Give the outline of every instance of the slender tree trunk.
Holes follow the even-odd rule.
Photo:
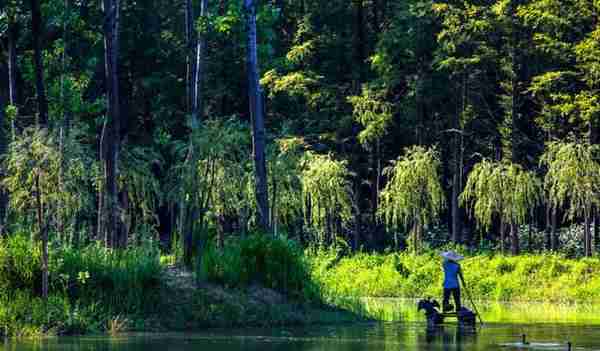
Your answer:
[[[41,14],[39,0],[31,0],[32,18],[31,25],[34,56],[35,84],[36,85],[38,109],[38,123],[42,126],[46,126],[48,122],[48,106],[44,84],[44,80],[43,76],[44,70],[43,66],[42,53],[40,42],[42,34]]]
[[[193,92],[193,88],[192,90],[194,80],[193,76],[195,71],[195,57],[194,53],[195,49],[194,34],[194,26],[195,18],[193,12],[193,7],[192,0],[185,0],[185,34],[187,47],[186,56],[186,69],[187,67],[186,76],[186,102],[188,111],[192,111]]]
[[[461,178],[463,165],[462,164],[462,138],[463,136],[460,121],[460,115],[466,111],[467,105],[467,84],[466,73],[463,73],[461,78],[462,82],[461,87],[462,89],[460,103],[460,108],[454,116],[453,127],[456,130],[452,141],[453,151],[452,149],[453,167],[452,191],[451,208],[451,216],[453,241],[458,244],[465,239],[461,237],[462,228],[461,227],[461,217],[460,212],[459,197],[462,186],[462,180]]]
[[[380,5],[380,0],[373,0],[372,3],[371,25],[373,33],[379,33],[380,27],[380,19],[379,12],[381,4]]]
[[[365,80],[365,71],[366,63],[365,65],[366,54],[365,31],[366,27],[364,24],[364,7],[363,0],[353,0],[354,16],[355,21],[353,38],[354,44],[354,63],[356,66],[354,70],[357,74],[354,84],[354,89],[357,93],[360,92],[360,86]]]
[[[70,106],[68,102],[65,80],[65,76],[67,73],[68,65],[67,61],[68,41],[68,23],[70,15],[70,0],[64,0],[63,27],[63,48],[62,61],[61,84],[61,102],[63,110],[63,119],[60,127],[59,136],[59,155],[60,159],[59,180],[59,189],[62,194],[65,190],[64,183],[64,178],[66,163],[67,161],[65,157],[65,141],[69,136],[70,118],[69,114]],[[64,233],[65,211],[64,205],[61,199],[58,208],[58,226],[57,230],[61,237]]]
[[[188,40],[189,53],[188,58],[189,61],[188,68],[191,72],[191,80],[187,87],[190,94],[191,114],[190,118],[191,130],[187,160],[188,174],[190,185],[188,191],[197,194],[197,179],[198,177],[196,165],[198,157],[198,150],[195,150],[194,137],[199,127],[200,121],[203,117],[204,58],[205,44],[205,33],[200,33],[196,36],[193,27],[195,21],[191,1],[186,1],[186,36]],[[185,215],[182,219],[185,224],[183,225],[184,261],[186,265],[191,267],[193,260],[192,258],[195,227],[196,222],[199,217],[203,216],[200,212],[205,209],[198,209],[198,199],[195,194],[190,201],[181,200]],[[200,0],[200,17],[205,18],[208,14],[208,0]],[[198,266],[201,262],[200,256],[203,245],[201,236],[199,236],[197,245],[198,251]],[[193,57],[190,49],[195,47],[195,51]]]
[[[15,22],[14,14],[8,15],[8,26],[7,30],[8,44],[8,64],[9,86],[9,104],[17,108],[18,104],[16,79],[17,69],[17,50],[16,46],[17,38],[17,32]],[[11,121],[11,133],[13,140],[16,132],[16,123],[17,115]],[[13,11],[17,11],[14,8]]]
[[[182,239],[183,243],[184,264],[188,267],[192,267],[193,251],[193,235],[194,227],[193,227],[195,207],[188,205],[184,207],[185,209],[185,214],[183,218],[184,222],[183,226],[184,234]]]
[[[224,242],[225,222],[225,217],[222,213],[218,213],[217,216],[217,245],[218,249],[222,252],[224,248]]]
[[[587,257],[591,257],[592,255],[592,244],[591,223],[591,219],[590,210],[589,208],[584,211],[584,246],[585,256]]]
[[[553,208],[551,212],[551,250],[554,251],[558,250],[559,243],[558,242],[558,236],[557,229],[558,231],[557,224],[557,209]]]
[[[8,16],[9,21],[8,22],[7,36],[8,42],[8,59],[9,91],[9,104],[16,107],[17,105],[17,87],[16,83],[17,63],[17,48],[16,50],[17,33],[16,26],[12,17],[13,16]],[[14,123],[14,119],[12,122]]]
[[[273,229],[273,233],[276,238],[278,235],[278,223],[277,212],[278,208],[277,195],[277,181],[272,176],[273,180],[272,182],[273,186],[272,192],[273,194],[271,213],[271,222]]]
[[[41,14],[38,0],[31,0],[32,18],[32,36],[34,55],[34,64],[36,93],[38,108],[38,117],[37,121],[38,127],[47,127],[48,119],[48,105],[45,90],[43,76],[43,67],[42,54],[40,44],[41,34]],[[37,213],[38,221],[39,237],[42,247],[42,296],[46,302],[48,295],[48,237],[46,227],[44,223],[42,197],[40,183],[40,176],[39,171],[35,174],[36,191]]]
[[[8,204],[8,192],[4,189],[0,189],[0,240],[5,234],[5,229],[4,227]],[[7,143],[6,136],[4,133],[4,129],[0,127],[0,157],[3,157],[5,155],[7,148]],[[0,125],[4,125],[5,121],[5,101],[4,97],[0,97]],[[4,178],[0,177],[0,181]]]
[[[460,170],[461,166],[459,160],[459,151],[460,144],[458,139],[460,135],[455,135],[453,139],[453,158],[452,167],[453,165],[452,186],[451,211],[451,229],[453,242],[457,244],[461,242],[460,215],[459,201],[460,185]],[[455,118],[454,128],[458,128],[458,114]]]
[[[529,253],[533,252],[532,234],[532,224],[530,223],[528,223],[528,251]]]
[[[40,183],[40,175],[38,170],[35,175],[35,182],[36,194],[35,192],[36,202],[37,220],[39,237],[41,242],[42,250],[42,260],[41,264],[42,276],[42,295],[45,301],[47,300],[48,296],[48,237],[46,227],[44,223],[43,212],[43,207],[41,190]]]
[[[355,219],[354,224],[352,242],[352,247],[354,251],[358,250],[360,246],[360,232],[362,224],[362,217],[361,210],[359,204],[359,191],[360,183],[356,181],[355,185],[353,207],[353,214]],[[373,224],[375,225],[375,221]]]
[[[545,207],[545,238],[546,250],[552,250],[552,246],[551,223],[551,208],[548,204]]]
[[[205,51],[206,34],[201,32],[198,36],[196,43],[196,54],[194,67],[195,71],[193,75],[193,83],[192,90],[193,88],[192,101],[192,129],[197,129],[199,122],[203,117],[204,107],[203,103],[204,99],[204,85],[205,75],[204,71]],[[200,0],[200,18],[205,19],[208,15],[208,0]]]
[[[500,245],[501,253],[504,254],[505,252],[505,221],[501,219],[500,222]]]
[[[512,255],[517,255],[520,253],[519,230],[518,225],[514,223],[511,223],[510,227],[511,233],[511,251]]]
[[[98,198],[97,215],[96,236],[96,240],[102,240],[105,236],[106,220],[105,211],[106,213],[105,200],[106,193],[104,190],[105,186],[103,181],[98,186]],[[105,144],[107,125],[107,121],[105,118],[101,132],[99,146],[99,161],[104,164],[105,156]]]
[[[103,0],[105,20],[104,25],[105,70],[108,100],[108,120],[103,149],[104,153],[104,175],[106,218],[106,231],[105,242],[108,247],[113,246],[119,232],[118,228],[119,222],[119,207],[117,181],[118,173],[118,159],[120,143],[120,114],[118,68],[119,40],[119,25],[120,9],[119,0]]]
[[[267,174],[265,153],[266,141],[266,135],[264,123],[262,90],[259,83],[258,53],[257,44],[257,36],[256,19],[257,5],[255,0],[244,0],[244,7],[246,12],[247,28],[247,42],[248,87],[250,106],[250,112],[253,128],[252,138],[253,144],[253,151],[255,170],[255,188],[257,205],[258,209],[257,213],[258,225],[265,232],[269,232],[268,216],[269,212]]]
[[[595,252],[600,252],[600,230],[598,214],[598,210],[597,206],[593,206],[592,212],[593,228],[593,239],[594,243],[593,247]]]
[[[520,161],[519,153],[518,136],[518,124],[520,102],[519,99],[520,93],[519,89],[520,65],[520,56],[518,44],[521,34],[519,29],[517,17],[517,1],[513,0],[509,0],[511,9],[511,37],[509,41],[510,48],[511,68],[512,73],[510,78],[511,112],[510,110],[511,118],[510,134],[511,142],[511,161],[516,164]]]

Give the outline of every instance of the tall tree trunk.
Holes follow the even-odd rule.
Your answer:
[[[591,212],[589,208],[586,208],[584,215],[584,253],[586,257],[591,257],[592,255],[592,247],[591,222],[591,216],[590,212]]]
[[[380,18],[379,14],[381,3],[380,5],[380,0],[373,0],[372,3],[371,25],[373,33],[379,33],[380,27]]]
[[[505,221],[502,219],[500,219],[500,245],[501,253],[504,254],[505,252]]]
[[[186,45],[187,49],[186,54],[186,102],[187,110],[191,112],[192,106],[193,84],[194,80],[193,76],[195,71],[195,44],[194,39],[195,37],[193,27],[194,29],[195,18],[193,12],[193,7],[192,0],[185,0],[185,29]]]
[[[37,121],[38,127],[47,127],[48,119],[48,105],[45,90],[43,76],[43,67],[42,54],[40,44],[41,34],[41,14],[38,0],[31,0],[32,18],[31,26],[34,55],[34,63],[36,94],[38,109],[38,117]],[[35,175],[37,211],[39,235],[39,240],[41,240],[42,252],[42,295],[45,301],[48,296],[48,237],[46,227],[44,223],[42,197],[40,183],[39,169]]]
[[[187,167],[187,175],[189,183],[189,188],[181,194],[184,198],[189,192],[196,194],[197,187],[196,180],[198,177],[195,165],[198,157],[194,142],[194,137],[199,126],[199,121],[202,117],[203,86],[204,78],[203,74],[204,64],[204,45],[205,41],[203,33],[197,34],[194,28],[196,21],[191,0],[186,0],[185,14],[187,50],[186,58],[187,62],[187,72],[186,82],[188,110],[190,114],[190,122],[191,130],[188,149],[188,153],[186,161]],[[191,267],[192,262],[193,244],[193,236],[195,229],[195,223],[199,213],[197,196],[193,195],[191,199],[185,200],[183,197],[180,202],[181,214],[181,221],[180,230],[182,237],[184,256],[184,262],[186,266]],[[207,0],[200,0],[200,16],[206,16],[207,12]],[[198,242],[198,247],[202,246],[201,242]],[[200,257],[197,262],[201,262]]]
[[[16,25],[14,22],[15,20],[12,15],[8,15],[8,27],[7,31],[8,47],[8,60],[9,92],[9,104],[16,107],[17,105],[17,87],[16,83],[17,63],[17,50],[16,46],[17,36],[17,30]],[[14,123],[14,119],[12,122]]]
[[[371,231],[375,231],[377,227],[378,223],[377,218],[377,213],[379,206],[379,197],[381,186],[381,174],[382,170],[381,161],[381,139],[377,138],[375,147],[374,158],[374,166],[375,172],[374,181],[374,185],[372,188],[372,214],[371,212],[372,219],[371,219],[373,227],[372,227]],[[359,206],[359,200],[357,196],[356,202],[357,206]],[[360,193],[357,187],[356,192],[357,195]]]
[[[545,209],[545,238],[546,250],[552,250],[552,246],[551,223],[551,209],[550,205],[546,204]]]
[[[0,189],[0,239],[6,234],[4,229],[5,220],[8,204],[8,192],[4,189]],[[0,127],[0,157],[3,157],[6,152],[7,148],[7,143],[6,136],[4,133],[4,129]],[[0,126],[4,125],[5,121],[5,111],[6,105],[4,97],[0,95]],[[3,177],[0,177],[0,181],[1,181]]]
[[[461,189],[462,157],[461,148],[462,150],[462,131],[460,125],[460,114],[464,113],[466,109],[466,93],[467,89],[466,82],[466,74],[463,74],[461,87],[462,89],[460,108],[455,115],[453,123],[454,135],[452,142],[452,149],[453,166],[451,209],[451,224],[452,238],[455,243],[461,243],[461,221],[460,214],[459,197]]]
[[[518,255],[520,252],[519,228],[517,224],[513,223],[510,224],[511,236],[511,251],[512,255]]]
[[[452,228],[452,241],[457,244],[461,243],[460,213],[459,204],[459,175],[457,172],[456,161],[455,163],[454,172],[452,182],[451,216]]]
[[[98,194],[96,234],[96,240],[102,240],[105,236],[106,221],[106,217],[105,213],[106,211],[105,200],[106,192],[104,191],[105,185],[103,180],[98,186]],[[99,146],[99,161],[104,163],[105,157],[105,143],[107,127],[107,120],[105,119],[103,126],[101,130]]]
[[[120,11],[119,0],[103,0],[105,20],[104,27],[105,65],[106,84],[108,99],[107,104],[108,115],[107,121],[106,134],[103,141],[104,178],[105,201],[106,214],[105,242],[108,247],[113,246],[117,238],[119,221],[119,207],[117,183],[118,171],[118,161],[120,142],[120,115],[119,92],[118,69],[119,39],[119,23]]]
[[[191,184],[189,191],[196,193],[196,179],[198,178],[196,165],[198,156],[198,152],[195,148],[194,137],[199,127],[200,121],[203,117],[204,77],[205,33],[195,33],[193,26],[195,22],[191,1],[186,1],[186,33],[189,48],[195,47],[195,51],[193,57],[190,50],[188,69],[192,71],[191,78],[188,89],[190,94],[190,120],[191,130],[187,162],[189,180]],[[198,209],[198,197],[193,195],[191,201],[182,201],[185,216],[183,220],[185,222],[183,235],[184,237],[184,261],[186,265],[191,266],[193,249],[192,249],[196,220],[202,217],[205,209]],[[200,0],[200,17],[205,18],[208,14],[208,0]],[[197,256],[198,269],[201,262],[201,257],[203,245],[203,238],[199,237],[197,241]]]
[[[269,229],[268,217],[269,212],[267,174],[265,153],[266,141],[266,135],[264,123],[262,90],[259,83],[256,16],[257,6],[255,0],[244,0],[244,7],[246,12],[247,28],[247,64],[249,101],[250,113],[252,121],[252,132],[253,152],[255,171],[255,189],[257,205],[258,209],[257,214],[258,224],[261,230],[268,233]]]
[[[528,248],[527,248],[530,254],[531,253],[533,252],[532,233],[532,224],[530,223],[528,223]]]
[[[41,29],[41,14],[39,0],[31,0],[32,19],[31,25],[34,56],[35,84],[36,85],[38,109],[38,123],[42,126],[46,126],[48,122],[48,106],[44,84],[43,72],[44,73],[42,54],[40,42],[42,34]]]
[[[17,36],[17,31],[15,22],[16,20],[15,15],[16,9],[12,9],[11,13],[8,17],[8,26],[7,30],[8,42],[8,65],[9,87],[9,104],[15,107],[18,105],[16,78],[17,70],[17,50],[16,46]],[[16,129],[16,122],[17,116],[14,116],[11,121],[11,134],[13,139],[15,137]]]
[[[41,264],[42,276],[42,295],[44,299],[47,300],[48,294],[48,239],[46,227],[44,223],[43,212],[43,207],[41,190],[40,183],[40,177],[39,170],[37,170],[35,176],[35,189],[36,207],[38,230],[38,235],[40,240],[42,252],[42,260]]]
[[[192,109],[192,129],[197,129],[199,122],[203,118],[204,106],[203,102],[204,100],[204,70],[205,50],[206,34],[201,32],[198,36],[196,43],[196,48],[194,68],[193,80]],[[200,18],[205,19],[208,15],[208,0],[200,0]]]
[[[511,119],[510,123],[511,161],[515,164],[519,162],[518,133],[517,134],[518,129],[519,105],[520,107],[519,95],[520,60],[518,46],[518,41],[520,37],[520,32],[518,28],[517,11],[517,7],[516,7],[518,0],[510,0],[511,12],[511,37],[509,41],[509,53],[511,61],[510,63],[511,67],[510,88],[511,107],[510,109]]]
[[[60,126],[59,137],[59,155],[60,159],[59,180],[59,191],[64,192],[64,178],[66,163],[67,161],[65,157],[65,139],[68,139],[70,128],[70,106],[68,102],[68,94],[66,90],[65,77],[68,67],[67,59],[68,43],[68,23],[70,15],[70,0],[64,0],[63,25],[63,48],[62,61],[61,84],[61,103],[63,111],[63,115],[62,122]],[[65,209],[62,200],[58,207],[58,226],[57,230],[59,235],[64,236]]]
[[[594,241],[593,245],[590,249],[590,254],[593,251],[598,251],[600,248],[600,229],[598,223],[598,209],[596,205],[592,205],[591,210],[591,220],[593,224],[593,237]],[[599,118],[600,116],[596,114],[590,118],[589,123],[589,138],[590,144],[595,145],[600,142],[600,133]],[[594,23],[597,22],[597,16],[594,12]],[[595,23],[595,28],[598,25]]]
[[[278,208],[277,193],[277,181],[273,175],[272,176],[272,197],[270,211],[271,212],[270,221],[273,230],[273,234],[276,238],[278,235],[278,223],[277,212]]]
[[[593,242],[594,240],[593,248],[595,252],[600,252],[600,228],[598,214],[598,210],[597,206],[593,206],[592,212],[593,228]]]
[[[558,236],[557,229],[558,231],[557,224],[557,209],[553,208],[551,212],[551,250],[553,251],[558,250],[559,243],[558,242]]]
[[[354,80],[354,90],[358,93],[360,90],[361,83],[365,81],[365,69],[366,65],[365,61],[366,57],[365,29],[364,20],[364,7],[363,0],[353,0],[354,18],[354,33],[353,37],[354,55],[354,60],[355,68],[353,71],[357,73],[357,75]]]

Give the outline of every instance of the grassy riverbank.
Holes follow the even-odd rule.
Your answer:
[[[479,300],[500,301],[536,301],[566,303],[600,303],[600,258],[569,259],[559,255],[524,255],[516,257],[480,254],[468,257],[462,263],[463,269],[472,297]],[[310,254],[311,270],[311,280],[323,290],[323,295],[331,300],[341,297],[388,297],[417,298],[425,296],[439,297],[442,293],[442,281],[441,262],[437,252],[430,252],[419,255],[406,253],[370,254],[362,253],[343,257],[334,251],[321,251]]]
[[[0,241],[0,335],[27,336],[98,333],[118,333],[126,331],[172,331],[195,330],[212,327],[292,325],[297,324],[332,323],[356,320],[358,316],[322,304],[312,282],[301,250],[291,242],[252,236],[245,240],[229,243],[223,251],[210,247],[204,255],[203,265],[208,268],[201,272],[202,283],[198,285],[196,275],[163,259],[153,243],[146,243],[138,247],[120,251],[107,250],[99,244],[77,249],[51,247],[49,267],[50,275],[50,293],[46,304],[41,297],[41,255],[39,245],[32,245],[27,235],[14,235]]]
[[[406,253],[360,253],[348,255],[339,250],[304,250],[292,241],[271,239],[266,236],[251,236],[243,240],[229,241],[222,250],[210,245],[203,254],[199,286],[196,274],[173,265],[173,260],[163,259],[153,243],[121,251],[107,250],[98,244],[76,249],[52,248],[50,252],[50,295],[46,304],[41,297],[40,249],[24,235],[15,235],[0,241],[0,334],[27,336],[55,334],[110,333],[133,331],[195,330],[208,327],[289,325],[296,324],[333,323],[356,320],[363,316],[383,320],[406,320],[406,311],[378,298],[417,298],[425,296],[441,297],[441,269],[439,256],[433,251],[417,255]],[[600,258],[574,260],[556,255],[526,255],[515,257],[481,254],[468,256],[463,265],[472,296],[477,300],[523,302],[541,302],[561,305],[578,303],[591,305],[600,302]]]

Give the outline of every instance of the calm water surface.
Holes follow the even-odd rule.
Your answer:
[[[360,323],[330,326],[320,326],[285,328],[228,330],[223,329],[190,334],[130,334],[117,337],[59,337],[40,340],[0,341],[0,351],[161,351],[165,350],[198,351],[229,351],[250,350],[281,351],[338,351],[433,350],[567,350],[566,342],[571,341],[574,350],[600,350],[600,306],[541,304],[504,305],[492,304],[480,304],[479,308],[486,323],[475,329],[463,329],[452,323],[436,329],[428,329],[423,322],[424,317],[416,312],[415,301],[395,299],[363,299],[360,306],[353,305],[366,313],[391,322],[377,323]],[[521,345],[521,334],[526,334],[529,344]]]
[[[351,351],[366,350],[370,351],[389,350],[519,350],[527,349],[540,350],[566,350],[566,341],[572,341],[575,350],[600,350],[600,327],[589,327],[578,325],[552,324],[528,325],[506,324],[488,324],[476,330],[463,330],[453,325],[429,331],[423,323],[365,323],[341,326],[297,328],[242,330],[216,330],[204,333],[186,334],[135,334],[118,337],[64,337],[33,341],[9,341],[0,346],[1,351],[31,351],[35,350],[62,351],[80,350],[85,351],[157,351],[168,350],[195,351],[232,351],[245,350],[288,351]],[[530,344],[524,347],[520,343],[522,333],[526,333]]]

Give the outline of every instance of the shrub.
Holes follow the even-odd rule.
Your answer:
[[[309,273],[300,248],[294,241],[281,238],[274,238],[266,235],[254,234],[245,238],[228,242],[222,252],[217,249],[213,245],[209,245],[202,258],[201,275],[207,280],[235,287],[242,287],[257,283],[297,298],[304,297],[311,298],[315,296],[315,288],[310,286]]]
[[[23,289],[31,291],[39,291],[41,284],[41,251],[39,245],[32,245],[28,235],[22,233],[18,233],[5,239],[0,240],[0,291],[13,291]]]
[[[120,250],[107,249],[99,244],[93,244],[87,247],[79,249],[65,248],[58,250],[51,256],[50,269],[52,273],[52,287],[56,290],[64,289],[71,298],[88,302],[101,301],[116,313],[136,313],[153,309],[159,295],[160,276],[161,270],[159,251],[150,243],[141,246]]]

